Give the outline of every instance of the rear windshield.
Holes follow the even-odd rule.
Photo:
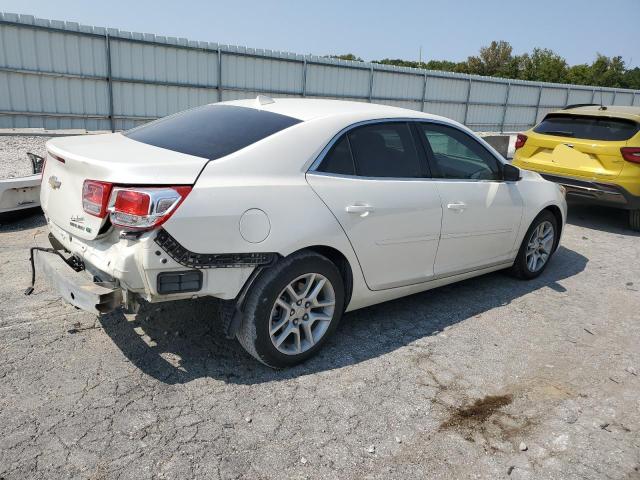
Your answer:
[[[245,107],[225,105],[205,105],[157,120],[124,132],[124,135],[136,141],[182,153],[214,160],[230,154],[300,122],[302,120],[283,115]]]
[[[534,128],[535,132],[543,134],[571,137],[585,139],[609,141],[618,141],[627,140],[633,136],[638,130],[638,124],[630,120],[622,119],[591,116],[581,116],[569,114],[549,114],[545,118],[539,125]]]

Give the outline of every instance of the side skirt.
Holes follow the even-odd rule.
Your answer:
[[[355,292],[346,311],[351,311],[380,303],[436,288],[460,281],[511,267],[513,265],[514,259],[508,261],[452,275],[441,276],[425,282],[408,286],[379,291],[370,291],[363,295],[356,296]]]

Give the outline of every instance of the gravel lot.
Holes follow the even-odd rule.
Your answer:
[[[412,478],[640,478],[640,304],[639,237],[626,230],[624,212],[573,206],[563,243],[545,274],[532,282],[522,282],[497,273],[348,314],[325,351],[305,365],[285,371],[271,371],[248,356],[235,341],[225,340],[213,320],[216,303],[206,300],[150,308],[134,317],[113,314],[99,319],[66,305],[40,280],[31,298],[21,294],[29,282],[28,251],[35,235],[45,231],[42,217],[37,215],[0,227],[0,408],[0,479],[109,478],[357,478],[403,479]]]
[[[40,136],[10,135],[6,136],[0,135],[0,179],[27,176],[32,174],[32,169],[31,162],[25,153],[30,152],[42,156],[46,155],[45,144],[51,137],[45,136]]]

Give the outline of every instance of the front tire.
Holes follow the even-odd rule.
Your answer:
[[[535,218],[524,237],[514,264],[511,269],[511,273],[515,276],[522,279],[532,279],[538,277],[546,268],[555,250],[557,244],[559,231],[556,217],[549,210],[544,210]]]
[[[244,318],[237,334],[238,340],[248,353],[266,365],[275,368],[284,368],[301,363],[317,353],[335,330],[338,324],[344,309],[344,283],[337,267],[326,257],[311,251],[301,251],[278,262],[260,275],[252,286],[247,296],[244,311]]]

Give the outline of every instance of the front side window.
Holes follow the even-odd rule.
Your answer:
[[[443,125],[421,123],[418,127],[426,141],[426,145],[431,151],[431,159],[435,177],[453,179],[494,180],[501,180],[501,170],[498,160],[485,148],[478,142],[465,133],[455,128]]]
[[[281,114],[245,107],[226,105],[205,105],[157,120],[124,132],[127,137],[140,142],[169,150],[213,160],[230,154],[300,122],[301,120]]]
[[[389,123],[377,123],[359,127],[349,132],[348,136],[356,168],[357,175],[368,177],[413,178],[422,177],[421,164],[410,129],[408,124],[401,122],[393,122]]]

